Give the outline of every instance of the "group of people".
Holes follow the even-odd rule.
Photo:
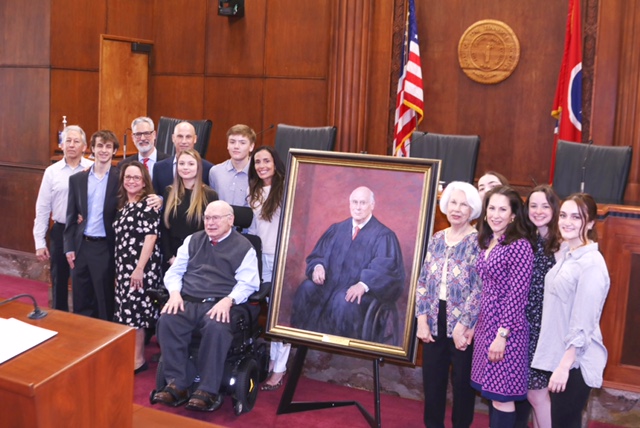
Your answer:
[[[571,195],[561,202],[549,185],[535,186],[524,202],[502,175],[491,171],[479,179],[477,189],[467,182],[451,182],[440,198],[440,209],[446,216],[451,226],[434,234],[430,240],[416,291],[417,337],[423,341],[423,370],[425,401],[424,422],[426,427],[444,427],[446,396],[450,366],[453,391],[452,423],[454,427],[469,427],[473,420],[476,390],[490,402],[490,427],[527,427],[532,407],[535,428],[581,427],[582,413],[592,388],[600,387],[607,356],[599,324],[600,317],[610,284],[606,265],[598,247],[595,226],[597,204],[589,194],[580,193]]]
[[[231,323],[238,314],[236,306],[244,304],[262,281],[271,282],[284,194],[285,166],[272,146],[255,149],[256,133],[247,125],[234,125],[226,135],[230,159],[213,167],[194,148],[198,136],[189,121],[176,124],[172,138],[177,153],[171,157],[156,151],[154,122],[141,116],[132,122],[131,131],[138,154],[111,166],[120,143],[112,131],[99,130],[89,138],[94,161],[84,158],[88,140],[80,126],[67,126],[60,137],[64,158],[46,169],[37,199],[34,235],[37,258],[51,261],[52,307],[68,311],[68,280],[71,275],[73,312],[136,327],[135,374],[149,368],[144,358],[144,330],[155,326],[164,359],[167,386],[153,396],[156,402],[210,411],[223,404],[219,392],[225,356],[232,340]],[[477,190],[470,183],[452,182],[445,188],[439,203],[451,226],[432,235],[416,290],[417,337],[424,342],[423,367],[425,398],[424,422],[427,427],[444,427],[446,395],[450,365],[453,387],[453,427],[468,427],[472,424],[476,391],[490,401],[491,428],[525,426],[532,407],[536,427],[578,427],[591,388],[600,387],[607,355],[598,323],[609,286],[608,271],[598,248],[595,226],[596,203],[588,194],[573,194],[561,202],[549,186],[536,186],[524,201],[502,175],[492,172],[480,177]],[[382,235],[393,249],[399,246],[394,234],[376,232],[376,246],[365,240],[378,221],[372,215],[375,197],[368,187],[355,188],[349,199],[352,218],[330,227],[307,260],[308,280],[296,293],[297,307],[310,309],[293,313],[292,324],[300,329],[319,319],[311,302],[319,300],[317,293],[350,287],[337,294],[345,310],[334,315],[342,321],[317,329],[349,337],[358,337],[360,317],[349,318],[351,303],[359,303],[378,281],[347,270],[331,269],[332,258],[344,259],[340,252],[360,242],[377,249]],[[272,391],[282,385],[291,345],[272,341],[268,378],[261,388]],[[249,207],[255,213],[249,231],[262,239],[262,273],[252,244],[234,229],[233,205]],[[194,329],[204,333],[200,351],[200,388],[190,395],[186,367],[188,342]],[[145,290],[164,286],[171,297],[163,308],[156,308]],[[399,250],[385,250],[385,257],[402,262]],[[344,241],[324,237],[344,227]],[[400,265],[398,274],[383,273],[401,284],[403,272]],[[351,275],[344,281],[331,275]]]
[[[98,130],[91,136],[89,145],[94,161],[84,158],[87,142],[85,132],[78,126],[66,126],[61,135],[62,159],[46,169],[37,199],[34,235],[37,258],[51,261],[52,304],[55,309],[68,310],[68,283],[71,276],[73,312],[136,327],[134,374],[149,369],[144,357],[145,330],[157,326],[158,339],[168,368],[168,384],[187,381],[174,376],[171,356],[179,343],[169,333],[180,312],[184,316],[194,315],[189,306],[203,309],[194,299],[207,300],[205,313],[211,311],[211,320],[229,325],[231,311],[220,310],[220,301],[233,306],[243,304],[261,282],[271,280],[284,186],[284,167],[273,147],[262,147],[254,152],[256,133],[247,125],[234,125],[227,133],[229,160],[214,167],[194,149],[198,137],[191,122],[182,122],[176,125],[172,137],[176,151],[172,157],[161,153],[155,148],[156,135],[153,121],[147,117],[138,117],[132,122],[131,132],[138,154],[121,160],[117,168],[111,164],[120,145],[113,131]],[[229,260],[214,273],[224,279],[215,291],[199,285],[203,272],[195,270],[189,247],[206,236],[242,243],[236,251],[221,251],[225,245],[216,246]],[[232,205],[250,207],[255,215],[250,231],[261,237],[263,248],[263,270],[261,279],[253,247],[245,245],[248,240],[233,230],[234,215]],[[271,376],[261,387],[268,390],[281,387],[290,345],[275,342],[272,346]],[[166,287],[170,292],[176,289],[184,302],[177,304],[174,292],[165,308],[157,308],[146,290]],[[201,374],[206,393],[216,397],[219,386],[205,368]],[[201,393],[192,408],[209,407],[217,398],[201,400],[206,395]],[[217,352],[222,353],[221,370],[228,347],[223,346],[216,340]],[[197,263],[209,264],[212,255],[208,254]],[[230,271],[242,265],[244,272]],[[49,247],[45,240],[49,230]]]

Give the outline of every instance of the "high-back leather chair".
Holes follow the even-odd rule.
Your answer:
[[[288,166],[288,156],[290,148],[297,148],[314,150],[333,151],[335,144],[337,129],[335,126],[318,127],[304,127],[292,126],[284,124],[278,124],[275,139],[275,148],[279,156],[284,163]]]
[[[205,158],[209,143],[212,126],[212,120],[187,120],[161,116],[158,125],[156,135],[156,146],[159,151],[171,155],[175,155],[175,147],[172,141],[172,136],[175,127],[178,123],[186,121],[190,123],[194,126],[197,136],[197,140],[194,148],[197,150],[203,159]]]
[[[440,180],[448,184],[453,181],[463,181],[473,184],[480,141],[480,137],[477,135],[468,136],[460,135],[448,135],[415,131],[411,138],[410,153],[410,157],[437,159],[442,160],[442,166]]]
[[[564,198],[573,193],[580,192],[583,179],[584,181],[584,192],[593,196],[597,203],[616,204],[622,205],[631,163],[632,149],[628,146],[598,146],[591,144],[576,143],[559,140],[557,144],[553,183],[553,187],[560,198]]]

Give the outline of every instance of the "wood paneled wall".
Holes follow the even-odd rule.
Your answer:
[[[193,119],[209,118],[214,122],[207,158],[216,163],[227,159],[226,130],[237,123],[246,123],[258,132],[280,122],[311,126],[327,125],[327,92],[329,76],[329,53],[333,0],[308,1],[302,8],[297,0],[259,1],[248,3],[245,18],[230,18],[217,15],[217,2],[185,0],[181,2],[155,2],[156,31],[154,37],[155,46],[152,72],[149,111],[151,117],[158,118],[162,115]],[[273,144],[275,131],[268,131],[259,137],[258,144]]]
[[[26,2],[19,0],[5,0],[0,7],[0,33],[3,41],[0,45],[0,159],[0,202],[4,208],[0,213],[0,247],[30,252],[34,251],[32,233],[35,201],[44,168],[51,163],[51,157],[57,149],[57,133],[61,125],[62,116],[66,115],[70,124],[79,124],[89,135],[96,130],[98,119],[98,74],[100,34],[114,32],[124,36],[150,38],[153,34],[153,2],[148,0],[102,0],[91,2],[80,2],[76,0],[37,0]]]
[[[633,150],[631,170],[625,195],[625,202],[640,202],[640,82],[638,76],[640,76],[640,34],[637,29],[640,24],[640,3],[635,1],[599,0],[599,21],[597,39],[595,67],[595,79],[593,91],[593,105],[591,123],[593,144],[619,146],[632,146]]]
[[[3,1],[0,7],[0,34],[2,38],[0,45],[0,127],[0,203],[3,208],[0,212],[0,247],[32,250],[33,242],[31,235],[36,192],[42,173],[40,166],[47,164],[50,154],[48,148],[49,100],[50,96],[49,51],[49,19],[50,3],[45,0],[37,0],[28,4],[18,0]],[[35,150],[38,146],[44,150]]]
[[[604,256],[610,276],[611,284],[608,296],[604,306],[600,324],[605,345],[609,353],[604,375],[605,386],[629,391],[640,392],[640,365],[638,357],[637,325],[638,315],[638,300],[634,299],[639,294],[638,277],[640,270],[640,213],[636,207],[602,206],[598,212],[599,220],[596,226],[599,239],[599,247]]]
[[[515,185],[530,186],[534,178],[539,184],[548,181],[553,139],[554,121],[550,115],[561,61],[568,2],[553,0],[524,0],[517,3],[452,1],[427,0],[418,4],[418,20],[425,88],[425,118],[419,130],[447,134],[479,134],[481,139],[477,171],[477,177],[487,170],[501,171]],[[480,84],[468,78],[461,70],[458,60],[458,44],[461,36],[470,25],[485,18],[499,20],[510,26],[518,38],[521,50],[520,61],[512,75],[496,85]]]
[[[27,6],[21,0],[6,0],[1,5],[0,86],[3,96],[0,100],[0,173],[11,182],[29,171],[38,176],[57,148],[56,134],[63,114],[91,134],[97,127],[98,68],[100,34],[153,40],[148,112],[139,112],[158,120],[161,115],[213,120],[214,126],[207,159],[217,163],[227,158],[225,131],[235,123],[246,123],[259,131],[279,122],[307,126],[338,125],[337,150],[387,155],[391,141],[398,65],[395,54],[401,42],[404,0],[315,0],[302,3],[296,0],[257,0],[247,3],[244,18],[228,18],[217,15],[217,3],[209,0],[99,0],[87,3],[76,0],[35,0]],[[522,0],[516,3],[420,0],[417,7],[425,89],[426,113],[419,130],[443,133],[478,134],[482,137],[477,173],[496,168],[517,185],[527,186],[548,180],[554,122],[550,114],[562,53],[568,0]],[[590,130],[596,144],[640,144],[638,76],[640,65],[635,28],[640,21],[640,5],[622,0],[582,0],[583,7],[599,15]],[[521,61],[512,76],[497,85],[483,85],[467,79],[458,66],[457,45],[466,27],[481,19],[498,19],[510,25],[521,42]],[[0,234],[0,246],[32,251],[30,228],[33,208],[16,214],[26,225],[19,238],[6,239],[9,234]],[[636,147],[627,199],[640,200],[640,148]],[[23,206],[32,207],[38,186],[31,186],[25,193],[15,196],[29,201]],[[273,144],[276,131],[270,130],[259,137],[258,144]],[[11,214],[0,212],[0,224],[7,224]],[[12,168],[23,168],[20,173],[12,174]],[[0,191],[10,189],[3,181]],[[17,141],[23,150],[14,150]]]

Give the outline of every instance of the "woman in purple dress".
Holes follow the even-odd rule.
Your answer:
[[[481,392],[482,397],[492,400],[493,409],[490,416],[492,428],[514,427],[515,421],[515,401],[524,400],[527,394],[529,329],[525,311],[532,271],[533,253],[528,237],[522,201],[518,193],[508,186],[499,186],[488,192],[483,203],[483,214],[480,219],[478,239],[481,250],[478,260],[477,269],[483,281],[481,308],[476,330],[471,379],[472,386]]]

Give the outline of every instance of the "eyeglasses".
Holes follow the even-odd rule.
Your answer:
[[[143,137],[148,137],[152,135],[155,131],[143,131],[145,132],[140,132],[132,133],[133,137],[136,139],[140,139]]]
[[[209,216],[205,215],[204,218],[205,221],[219,222],[222,219],[231,216],[231,214],[225,214],[227,215],[219,216],[215,215],[213,216]]]
[[[142,181],[143,176],[137,176],[125,175],[124,178],[125,181],[131,181],[138,182]]]

